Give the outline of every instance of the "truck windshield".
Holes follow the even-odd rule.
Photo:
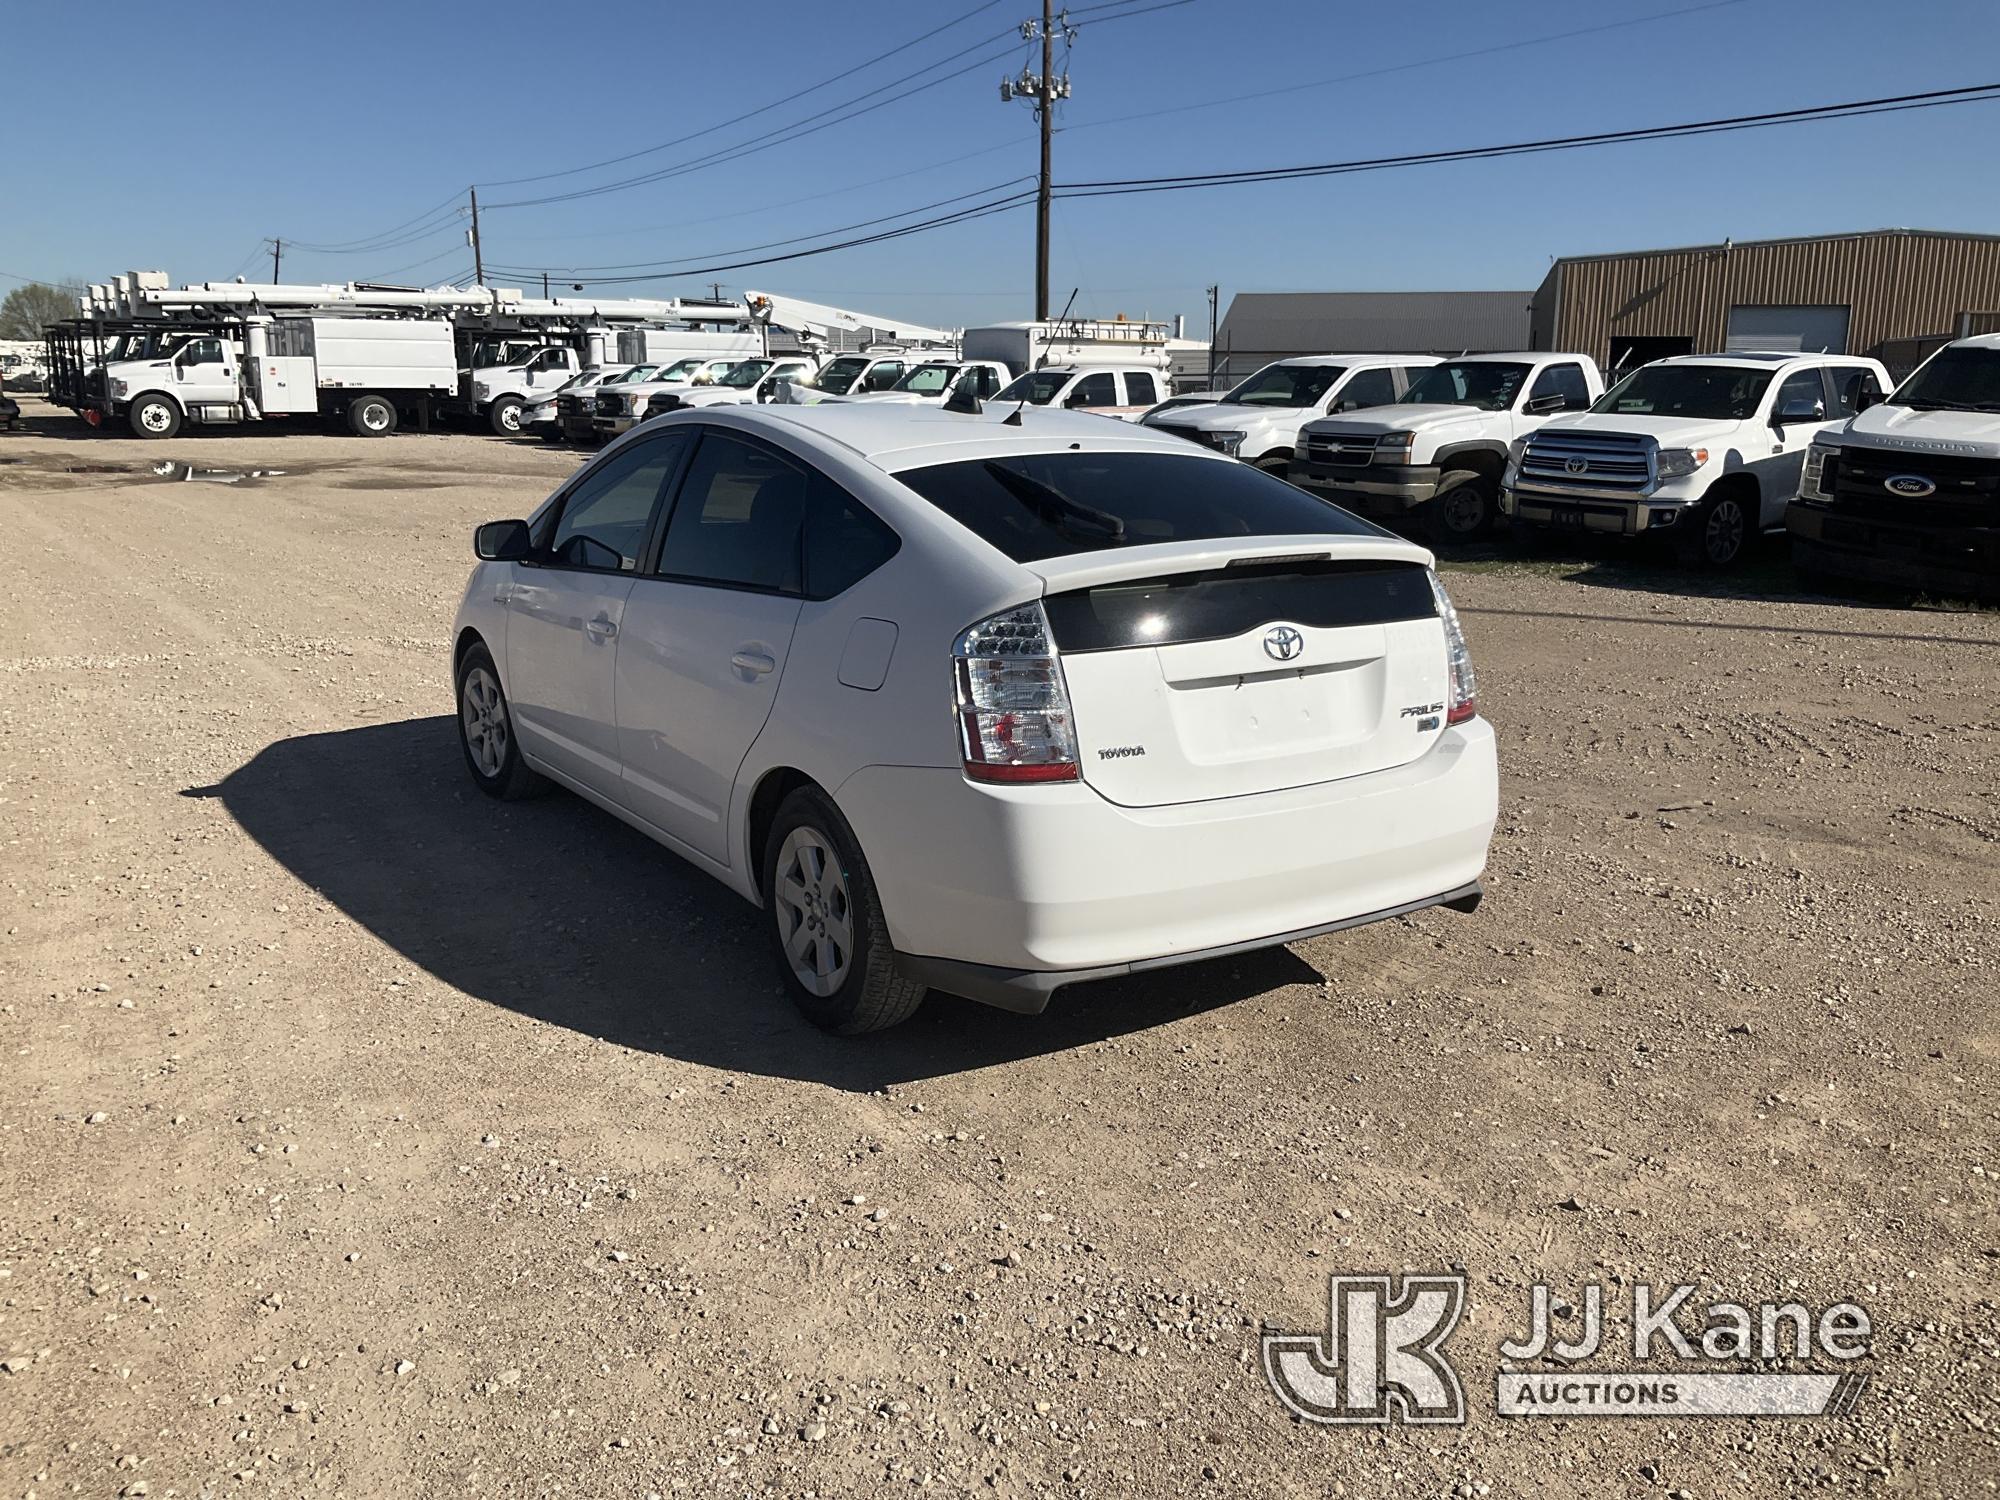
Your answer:
[[[1623,379],[1589,408],[1593,414],[1641,415],[1739,421],[1753,417],[1774,372],[1737,366],[1660,364],[1643,367]]]
[[[956,365],[942,364],[930,364],[916,367],[903,377],[892,389],[922,395],[941,394],[947,390],[958,369]]]
[[[658,371],[652,378],[658,381],[680,380],[689,378],[706,363],[703,359],[697,357],[683,359]]]
[[[1922,410],[2000,411],[2000,347],[1964,346],[1943,348],[1889,396],[1887,403]]]
[[[636,383],[653,378],[658,367],[650,364],[641,364],[624,371],[605,377],[604,383]]]
[[[1465,405],[1488,411],[1508,410],[1531,370],[1527,364],[1485,361],[1444,362],[1426,369],[1409,387],[1401,401],[1413,404]]]
[[[1334,535],[1384,535],[1370,523],[1250,466],[1170,453],[1078,451],[974,459],[902,470],[893,477],[970,531],[1018,563],[1075,553],[1180,541],[1259,536]]]
[[[1001,390],[994,399],[1000,401],[1026,402],[1039,406],[1049,405],[1073,377],[1073,372],[1062,370],[1039,370],[1023,375]]]
[[[718,385],[733,388],[747,388],[755,385],[772,366],[772,361],[752,359],[739,363],[716,381]]]
[[[1223,399],[1226,403],[1291,408],[1315,406],[1345,372],[1345,367],[1272,364],[1259,371],[1228,392]]]
[[[847,394],[870,363],[868,357],[836,357],[819,372],[816,383],[818,389],[836,395]]]

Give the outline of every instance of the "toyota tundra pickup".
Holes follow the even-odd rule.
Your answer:
[[[1845,355],[1734,352],[1664,359],[1634,370],[1584,414],[1552,420],[1513,446],[1504,480],[1502,508],[1523,533],[1539,528],[1633,536],[1668,531],[1681,560],[1720,568],[1734,565],[1757,535],[1782,524],[1787,501],[1797,492],[1804,455],[1816,437],[1881,397],[1888,373],[1878,361]]]
[[[1491,528],[1510,445],[1555,416],[1586,410],[1604,389],[1594,361],[1578,354],[1529,352],[1474,355],[1441,361],[1418,373],[1396,404],[1310,422],[1301,431],[1297,454],[1286,475],[1292,482],[1349,508],[1393,519],[1410,518],[1444,540],[1467,540]]]
[[[1839,580],[1979,598],[2000,598],[2000,334],[1954,341],[1934,354],[1885,400],[1818,434],[1804,457],[1798,495],[1784,511],[1796,567],[1806,580],[1822,585]]]

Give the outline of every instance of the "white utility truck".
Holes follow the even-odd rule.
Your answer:
[[[1839,414],[1851,405],[1857,414],[1817,434],[1805,458],[1797,496],[1784,513],[1796,569],[1811,582],[1826,584],[1835,580],[1920,590],[1953,598],[2000,599],[2000,333],[1958,339],[1934,353],[1880,404],[1872,403],[1865,382],[1850,396],[1841,383]]]
[[[1395,404],[1313,421],[1304,427],[1287,476],[1292,482],[1356,511],[1392,518],[1412,518],[1442,539],[1461,540],[1483,534],[1493,525],[1510,445],[1553,417],[1587,409],[1604,390],[1599,368],[1590,357],[1571,353],[1521,352],[1474,355],[1439,361],[1418,373]]]
[[[446,320],[355,317],[258,317],[243,319],[238,337],[220,332],[193,335],[167,357],[113,362],[104,367],[106,416],[125,419],[140,438],[170,438],[186,424],[236,424],[286,416],[313,414],[339,418],[358,436],[379,436],[396,430],[400,413],[428,400],[448,398],[457,381],[453,329]]]
[[[1518,531],[1561,530],[1633,536],[1667,533],[1683,561],[1723,568],[1734,564],[1760,532],[1782,526],[1786,504],[1798,491],[1802,465],[1814,440],[1879,396],[1889,380],[1879,361],[1856,356],[1732,351],[1724,354],[1670,357],[1633,370],[1585,413],[1555,419],[1513,445],[1501,505]]]
[[[1012,322],[965,329],[962,338],[962,358],[999,361],[1017,376],[1042,368],[1115,365],[1160,371],[1162,388],[1172,363],[1169,346],[1173,336],[1172,325],[1164,323],[1073,318],[1043,321]]]
[[[1079,366],[1049,366],[1028,371],[998,391],[988,404],[988,410],[1004,417],[1026,406],[1060,407],[1134,421],[1156,406],[1167,393],[1164,367],[1104,363]]]
[[[1300,429],[1313,420],[1395,403],[1405,394],[1411,382],[1437,360],[1430,356],[1330,354],[1281,360],[1263,367],[1210,405],[1191,405],[1149,417],[1147,423],[1284,477],[1293,459]]]

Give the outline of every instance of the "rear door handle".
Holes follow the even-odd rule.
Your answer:
[[[767,674],[775,669],[777,663],[773,657],[764,653],[749,651],[739,651],[732,656],[731,660],[734,667],[742,671],[757,675]]]
[[[619,626],[607,616],[601,615],[586,622],[583,628],[587,635],[600,642],[606,642],[616,637]]]

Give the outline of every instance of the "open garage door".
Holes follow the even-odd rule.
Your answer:
[[[1726,341],[1727,350],[1827,353],[1846,353],[1850,309],[1844,305],[1737,305],[1729,313]]]

